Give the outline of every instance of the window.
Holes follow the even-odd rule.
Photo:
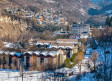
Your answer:
[[[44,62],[44,58],[40,58],[40,63]]]

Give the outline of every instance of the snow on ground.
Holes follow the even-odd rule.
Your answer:
[[[108,76],[111,70],[110,66],[112,65],[112,61],[111,63],[112,57],[112,45],[109,43],[105,43],[107,44],[103,44],[103,47],[100,47],[100,46],[95,50],[92,51],[97,51],[99,55],[97,64],[101,64],[105,64],[105,55],[106,57],[106,66],[108,69],[106,70],[106,74],[108,74]],[[83,72],[80,76],[81,77],[79,77],[75,75],[69,77],[68,80],[71,81],[97,81],[96,76],[95,78],[95,73],[86,73],[84,76]],[[100,81],[104,81],[104,78],[100,79],[98,80]],[[104,52],[108,51],[111,53],[107,53],[107,54]],[[104,70],[104,67],[101,68]],[[102,66],[103,66],[104,65],[102,65]],[[107,66],[108,66],[109,67],[107,67]],[[100,71],[99,72],[100,74]],[[102,73],[101,72],[101,74],[102,74]]]
[[[44,81],[45,76],[49,75],[49,73],[47,72],[31,71],[28,71],[24,72],[23,76],[24,74],[23,79],[23,81]],[[0,81],[22,81],[22,77],[20,76],[20,72],[16,71],[17,72],[7,71],[0,71]],[[47,78],[46,77],[45,81],[52,81],[53,78],[51,76],[51,79]],[[50,74],[52,74],[51,72]]]
[[[54,75],[53,72],[49,71],[44,72],[34,71],[27,71],[23,72],[23,81],[55,81],[53,80],[58,81],[62,81],[63,78],[63,81],[66,79],[63,77],[64,78],[60,77],[55,77],[54,79]],[[9,71],[3,70],[5,71],[0,71],[0,81],[22,81],[22,77],[20,76],[20,72],[18,71],[13,72],[15,71]]]
[[[82,74],[81,77],[77,77],[76,75],[72,76],[68,79],[66,80],[71,81],[96,81],[96,79],[92,77],[94,77],[94,74],[88,73],[85,75]],[[79,76],[80,76],[80,75],[79,74]]]

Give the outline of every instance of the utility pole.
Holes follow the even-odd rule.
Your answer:
[[[22,81],[23,81],[23,63],[24,59],[23,52],[24,49],[21,49],[21,54],[20,67],[20,74],[22,78]]]

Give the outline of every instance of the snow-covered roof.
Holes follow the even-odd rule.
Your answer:
[[[3,54],[4,52],[5,51],[1,51],[0,49],[0,54]]]
[[[51,51],[47,54],[51,56],[55,56],[57,53],[57,51]]]
[[[7,51],[3,53],[7,54],[6,55],[10,54],[10,51]]]
[[[40,51],[35,51],[34,54],[39,55],[40,55]]]
[[[15,55],[17,53],[15,52],[10,52],[11,55]]]
[[[39,56],[40,55],[46,56],[50,56],[54,57],[59,51],[59,49],[55,49],[51,50],[45,49],[47,50],[41,50],[29,51],[22,53],[25,54],[31,54],[29,55],[35,54]],[[14,55],[21,56],[21,52],[9,51],[4,51],[0,50],[0,54],[4,54],[3,53],[7,55],[9,54],[10,55]],[[65,54],[63,52],[60,54]]]
[[[39,54],[42,55],[47,56],[48,55],[48,51],[43,51]]]
[[[26,53],[33,54],[33,51],[29,51]]]
[[[52,45],[51,48],[61,48],[65,49],[68,48],[73,49],[75,47],[73,46],[64,46]]]
[[[36,43],[36,45],[44,45],[44,43]]]
[[[13,55],[21,56],[21,53],[19,53],[12,51],[14,52],[6,51],[0,51],[0,54],[4,54],[3,53],[7,55],[10,55],[8,54]]]
[[[26,54],[26,53],[39,55],[48,56],[53,56],[53,57],[57,54],[59,50],[39,50],[35,51],[30,51],[23,53]],[[63,52],[62,54],[64,54]]]

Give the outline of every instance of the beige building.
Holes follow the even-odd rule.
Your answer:
[[[38,40],[36,44],[37,46],[37,48],[53,48],[60,49],[60,48],[64,50],[66,52],[68,57],[71,58],[73,54],[73,53],[77,53],[78,51],[78,47],[79,43],[78,39],[58,39],[55,41],[48,41],[42,40]]]
[[[0,59],[3,59],[3,62],[0,63],[3,64],[5,66],[6,64],[10,66],[13,65],[17,67],[16,69],[20,69],[20,65],[23,64],[24,66],[26,68],[34,67],[36,66],[37,68],[37,65],[40,66],[43,64],[45,68],[46,67],[44,70],[50,68],[57,68],[63,66],[63,65],[65,62],[66,58],[66,54],[63,50],[59,49],[39,49],[35,48],[37,49],[30,49],[30,51],[25,52],[22,54],[21,55],[20,50],[18,51],[15,50],[11,51],[1,51],[0,49]],[[23,61],[23,63],[22,63],[21,59],[22,61],[22,58],[24,58]],[[8,59],[5,59],[6,58]]]
[[[57,68],[62,66],[64,63],[66,59],[66,54],[63,50],[59,49],[49,49],[39,50],[40,49],[33,51],[29,51],[25,53],[24,58],[27,58],[26,54],[27,55],[31,56],[29,58],[30,66],[31,66],[35,63],[39,65],[41,65],[43,63],[46,67],[51,66],[55,68],[57,67]],[[28,59],[24,59],[24,63],[27,63]],[[28,64],[23,64],[26,65]]]

